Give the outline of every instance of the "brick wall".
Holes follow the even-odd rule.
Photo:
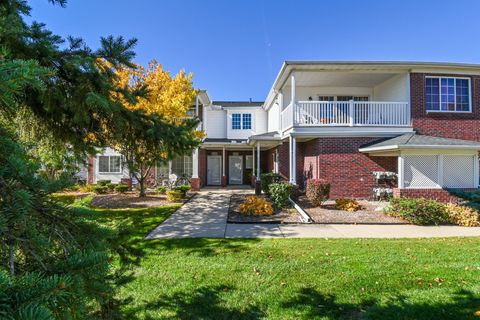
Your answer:
[[[402,197],[403,198],[424,198],[431,199],[446,203],[451,202],[456,203],[461,199],[451,194],[447,190],[441,189],[401,189],[395,188],[393,191],[394,197],[398,198]],[[465,191],[473,191],[478,189],[465,189]]]
[[[361,137],[363,138],[318,138],[296,145],[301,145],[302,152],[300,156],[297,152],[297,161],[302,158],[300,170],[297,162],[297,173],[301,174],[305,178],[298,181],[307,180],[313,178],[319,178],[328,180],[331,184],[331,198],[346,197],[353,197],[364,198],[372,196],[372,190],[375,186],[375,181],[372,171],[390,171],[397,172],[397,157],[371,157],[357,151],[361,146],[378,139],[374,138]]]
[[[429,74],[417,73],[410,74],[411,110],[413,127],[419,134],[451,138],[480,141],[480,76],[470,76],[471,82],[472,113],[426,113],[426,107],[425,84],[425,77]],[[460,76],[465,77],[465,75]]]

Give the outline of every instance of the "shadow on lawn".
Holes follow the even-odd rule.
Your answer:
[[[334,295],[324,294],[312,288],[303,288],[291,299],[281,304],[284,309],[296,310],[300,314],[302,319],[402,319],[430,320],[453,319],[475,319],[474,312],[480,307],[480,297],[469,291],[463,290],[456,293],[453,302],[437,303],[416,303],[408,302],[409,298],[404,296],[400,296],[393,300],[383,303],[379,303],[373,300],[367,300],[363,301],[359,304],[343,303],[339,303]]]
[[[166,251],[169,250],[183,250],[188,255],[197,255],[203,257],[210,257],[225,254],[241,252],[249,248],[252,243],[259,242],[259,239],[247,239],[237,240],[198,238],[190,238],[186,239],[153,240],[151,240],[151,246],[158,250]]]
[[[125,312],[126,319],[157,319],[159,318],[148,314],[152,312],[164,311],[168,314],[168,318],[181,319],[239,319],[259,319],[264,318],[265,314],[256,306],[246,306],[243,308],[233,308],[224,306],[221,299],[220,295],[233,290],[230,286],[215,286],[213,287],[201,287],[192,292],[177,292],[171,295],[167,295],[161,296],[155,301],[148,302],[143,305],[130,309]]]
[[[426,304],[410,303],[406,297],[398,297],[394,300],[380,304],[372,300],[363,301],[359,304],[347,303],[339,303],[335,296],[324,294],[312,288],[304,288],[299,290],[295,296],[284,302],[272,301],[272,304],[279,302],[279,309],[274,312],[267,310],[267,306],[262,307],[246,304],[243,308],[226,306],[225,296],[234,292],[235,288],[227,286],[219,286],[207,287],[203,286],[194,291],[182,292],[176,292],[172,294],[159,296],[155,301],[149,301],[133,308],[128,308],[124,313],[125,319],[159,319],[158,313],[163,313],[162,318],[175,319],[265,319],[269,315],[274,319],[327,319],[331,320],[342,319],[410,319],[423,320],[462,319],[475,319],[474,313],[480,302],[479,298],[470,292],[466,291],[461,291],[457,293],[453,302]],[[273,305],[271,309],[277,309]]]

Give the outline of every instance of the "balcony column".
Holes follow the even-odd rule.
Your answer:
[[[296,85],[295,72],[292,72],[291,75],[291,96],[292,114],[292,123],[294,127],[296,124],[295,113],[296,115]]]
[[[280,134],[283,130],[282,123],[282,113],[284,105],[283,94],[283,93],[281,90],[278,92],[277,103],[279,106],[278,122],[278,126],[277,130]],[[269,129],[269,131],[272,131],[270,128]]]
[[[195,148],[192,153],[192,176],[190,180],[190,183],[193,190],[198,191],[200,190],[201,182],[199,176],[199,149]]]
[[[290,149],[290,164],[289,181],[291,184],[296,185],[296,138],[291,135],[290,136],[290,141],[289,145]]]
[[[404,159],[402,155],[400,154],[398,157],[398,187],[399,189],[403,189],[404,187]]]
[[[353,126],[354,124],[354,100],[349,100],[349,126]]]

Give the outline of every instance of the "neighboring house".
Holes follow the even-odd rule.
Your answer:
[[[250,102],[211,101],[203,91],[200,104],[196,106],[195,113],[202,121],[201,127],[206,133],[206,137],[199,149],[174,166],[183,168],[184,173],[191,176],[192,186],[197,189],[206,185],[250,184],[260,172],[277,172],[290,182],[302,186],[311,178],[328,180],[331,184],[331,197],[370,197],[377,183],[374,172],[395,172],[398,177],[397,186],[393,191],[396,196],[423,196],[447,200],[449,195],[445,188],[477,188],[479,184],[480,116],[480,65],[443,63],[395,62],[284,62],[265,102]],[[166,173],[174,171],[173,163],[162,171]]]

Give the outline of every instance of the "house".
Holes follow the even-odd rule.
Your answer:
[[[198,189],[207,185],[221,186],[252,183],[252,178],[258,182],[260,172],[277,172],[292,184],[303,186],[309,178],[325,179],[331,182],[331,197],[370,197],[379,183],[378,173],[394,173],[397,178],[393,192],[396,196],[429,197],[447,201],[450,196],[446,188],[473,189],[479,186],[480,114],[480,65],[448,63],[398,62],[355,62],[287,61],[282,66],[264,102],[242,101],[211,101],[203,91],[195,106],[195,113],[201,120],[201,127],[207,135],[199,148],[180,160],[174,160],[168,167],[158,168],[157,172],[182,172],[189,176],[193,188]]]

